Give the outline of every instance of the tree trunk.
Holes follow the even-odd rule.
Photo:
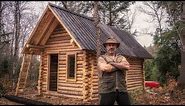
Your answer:
[[[94,18],[94,22],[96,29],[96,56],[97,60],[96,58],[97,61],[101,53],[100,46],[100,29],[98,23],[99,25],[100,19],[98,11],[99,13],[98,9],[99,11],[99,1],[94,1],[94,15],[93,13]],[[93,77],[95,72],[92,72],[92,79],[93,81]],[[98,69],[98,67],[96,71],[99,73],[100,71]],[[100,100],[99,98],[98,101]]]
[[[178,79],[178,88],[183,89],[185,89],[185,79],[184,81],[185,73],[185,28],[183,28],[182,32],[180,34],[181,48],[181,62],[180,75]],[[183,11],[181,15],[181,18],[182,22],[185,22],[185,2],[183,2]]]
[[[94,1],[94,15],[93,13],[94,17],[94,22],[96,29],[96,47],[97,55],[97,59],[100,55],[100,29],[98,25],[100,21],[98,10],[99,6],[98,8],[99,4],[99,2],[98,1]]]
[[[14,90],[15,86],[17,75],[16,76],[17,72],[16,71],[17,67],[18,63],[17,65],[18,60],[18,56],[19,46],[19,41],[18,43],[20,36],[19,37],[20,33],[20,5],[19,7],[20,3],[21,2],[17,1],[15,3],[15,16],[14,17],[15,21],[15,25],[14,23],[15,27],[15,33],[14,34],[15,38],[15,42],[14,45],[15,43],[14,47],[13,60],[13,74],[12,72],[13,76],[13,79],[12,77],[13,83],[13,88]]]
[[[109,1],[109,24],[108,25],[112,26],[112,10],[111,1]]]

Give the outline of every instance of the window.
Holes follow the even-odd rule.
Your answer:
[[[67,79],[75,79],[76,67],[76,55],[75,54],[71,54],[67,56]]]

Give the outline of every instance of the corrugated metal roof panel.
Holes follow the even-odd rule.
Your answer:
[[[84,16],[74,13],[57,6],[53,5],[50,4],[50,5],[56,14],[58,14],[59,17],[66,26],[66,28],[72,32],[74,37],[81,45],[82,49],[95,50],[96,50],[96,29],[94,25],[93,20]],[[124,55],[136,57],[145,58],[152,58],[152,57],[136,40],[130,35],[124,31],[120,30],[116,28],[112,27],[102,24],[100,24],[101,32],[101,37],[100,41],[101,45],[101,51],[105,51],[105,49],[102,44],[106,41],[109,36],[112,35],[119,41],[120,41],[120,47],[118,48],[118,52]]]

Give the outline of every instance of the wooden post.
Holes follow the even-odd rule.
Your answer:
[[[42,58],[43,52],[41,52],[40,57],[40,64],[39,71],[38,84],[37,88],[38,90],[38,94],[41,95],[41,87],[42,89],[41,84],[41,79],[42,67]]]
[[[97,58],[98,58],[100,54],[100,29],[98,23],[99,25],[100,20],[98,11],[99,5],[99,1],[94,1],[94,22],[96,29],[96,44]]]
[[[99,7],[99,1],[94,1],[94,15],[93,13],[94,17],[94,22],[96,29],[96,60],[98,60],[98,56],[99,57],[101,52],[100,49],[100,37],[101,39],[100,34],[100,26],[99,28],[100,19],[98,11]],[[94,70],[92,74],[93,76],[94,74]],[[98,67],[97,70],[99,73]],[[99,85],[99,80],[98,83]],[[99,98],[98,100],[100,100]]]

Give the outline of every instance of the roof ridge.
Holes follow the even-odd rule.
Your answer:
[[[73,12],[62,7],[56,5],[52,3],[48,3],[49,6],[52,6],[56,8],[61,9],[65,11],[73,14],[79,16],[83,18],[85,18],[89,20],[93,21],[95,20],[91,17],[90,17],[80,14]]]

